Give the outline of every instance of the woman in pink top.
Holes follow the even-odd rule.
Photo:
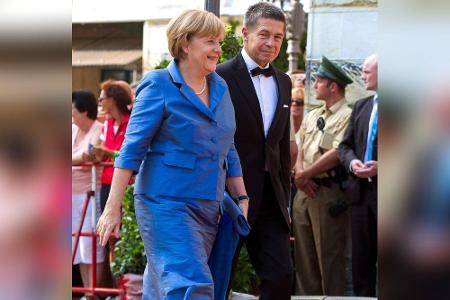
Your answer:
[[[85,91],[74,91],[72,94],[72,117],[73,121],[72,128],[72,232],[77,231],[81,220],[83,202],[86,198],[86,193],[92,189],[91,184],[92,180],[91,167],[81,166],[78,165],[88,159],[88,145],[97,141],[101,133],[102,124],[96,121],[97,115],[97,102],[95,97],[91,92]],[[84,286],[87,287],[91,285],[90,281],[92,262],[92,244],[91,237],[80,237],[74,264],[80,264],[80,271]],[[92,206],[95,205],[98,218],[100,212],[99,203],[92,203],[92,200],[89,204],[86,216],[82,228],[82,232],[91,232],[96,225],[92,219]],[[104,249],[97,242],[97,285],[100,281],[100,277],[103,271]],[[102,170],[97,167],[97,177],[99,180]]]

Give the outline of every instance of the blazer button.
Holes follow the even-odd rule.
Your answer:
[[[218,123],[214,120],[211,120],[210,123],[211,125],[216,126],[217,124]]]

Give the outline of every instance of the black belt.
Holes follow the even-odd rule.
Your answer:
[[[323,177],[325,178],[312,178],[312,179],[316,184],[320,186],[324,186],[329,187],[337,183],[336,182],[334,179],[327,177]]]

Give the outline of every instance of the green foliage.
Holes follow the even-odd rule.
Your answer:
[[[300,49],[301,53],[299,55],[298,65],[298,69],[302,69],[304,70],[306,69],[305,58],[306,49],[307,39],[307,32],[306,29],[303,33],[302,40],[301,38],[300,45]]]
[[[226,35],[221,45],[222,52],[221,56],[219,60],[220,63],[224,62],[232,58],[238,54],[242,48],[243,42],[241,37],[236,35],[236,29],[240,22],[235,20],[230,20],[226,27]]]
[[[232,282],[232,290],[238,292],[250,294],[255,294],[258,288],[259,284],[259,280],[253,267],[250,262],[249,256],[247,250],[245,246],[243,246],[240,252],[239,258],[236,266],[236,270],[235,275]]]
[[[273,62],[272,64],[279,69],[285,72],[287,72],[289,67],[288,54],[286,53],[287,49],[287,41],[288,40],[284,39],[278,56]],[[305,70],[305,62],[304,58],[303,53],[305,53],[307,34],[305,31],[300,42],[300,52],[298,56],[297,70],[298,69],[300,69]]]
[[[169,65],[170,61],[171,60],[163,59],[162,59],[159,64],[154,67],[154,69],[163,69],[167,67]]]
[[[122,210],[123,214],[122,219],[122,224],[120,232],[120,237],[115,246],[115,259],[111,265],[112,273],[117,276],[119,276],[127,273],[142,274],[144,271],[146,264],[146,258],[144,250],[144,245],[138,229],[135,213],[134,206],[133,186],[129,186],[125,193]]]

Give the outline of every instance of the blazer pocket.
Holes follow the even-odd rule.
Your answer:
[[[172,166],[189,169],[193,169],[195,164],[196,159],[196,155],[195,154],[178,151],[173,151],[171,152],[166,152],[164,156],[163,163],[166,165]]]

